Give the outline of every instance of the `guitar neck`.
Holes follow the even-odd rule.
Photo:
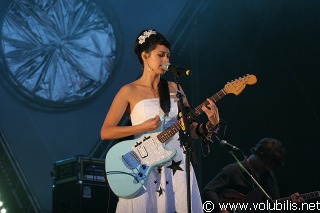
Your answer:
[[[157,137],[161,143],[163,143],[167,141],[173,137],[178,131],[182,129],[182,126],[181,119],[180,119],[177,121],[167,129],[157,135]],[[198,116],[203,113],[202,106],[205,105],[209,104],[209,102],[207,100],[189,112],[187,115],[188,122],[190,122],[196,118]],[[210,99],[214,102],[216,102],[218,101],[227,94],[227,93],[222,89],[209,98]]]
[[[313,192],[301,194],[299,195],[305,200],[307,200],[315,198],[320,197],[320,191],[315,191]],[[285,198],[276,199],[277,202],[283,202],[287,200],[289,200],[292,198],[288,197],[283,197]]]

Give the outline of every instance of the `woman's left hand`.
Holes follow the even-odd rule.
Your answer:
[[[304,201],[304,200],[301,195],[297,192],[293,194],[290,196],[292,202],[295,203],[303,203]]]
[[[202,109],[206,114],[209,120],[213,126],[217,125],[219,122],[220,121],[218,109],[214,102],[212,100],[208,98],[207,101],[208,102],[210,103],[206,105],[202,105]]]

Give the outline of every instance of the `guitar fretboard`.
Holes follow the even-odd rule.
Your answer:
[[[157,135],[158,140],[162,143],[166,142],[167,141],[173,137],[178,131],[182,129],[182,122],[180,118],[178,121],[177,121],[167,129]],[[198,116],[203,113],[202,106],[205,105],[209,104],[209,102],[207,100],[205,101],[194,109],[190,111],[187,115],[188,122],[190,122],[196,118]],[[227,94],[227,93],[222,89],[208,99],[210,99],[214,102],[216,102],[218,101]]]
[[[315,198],[320,197],[320,191],[315,191],[313,192],[312,192],[301,194],[299,195],[305,200],[307,200]],[[277,202],[283,202],[287,200],[288,200],[292,199],[289,197],[285,197],[283,198],[277,199]]]

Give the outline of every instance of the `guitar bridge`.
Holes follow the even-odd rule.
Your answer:
[[[132,170],[136,168],[141,164],[141,160],[140,159],[136,153],[132,151],[129,152],[124,155],[122,155],[122,159],[123,163],[127,166],[126,167]]]

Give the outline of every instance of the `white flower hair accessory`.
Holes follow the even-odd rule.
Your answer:
[[[139,43],[140,44],[142,44],[146,41],[144,40],[150,36],[150,35],[155,34],[156,34],[156,31],[152,30],[147,30],[149,31],[144,31],[143,34],[138,37]]]

